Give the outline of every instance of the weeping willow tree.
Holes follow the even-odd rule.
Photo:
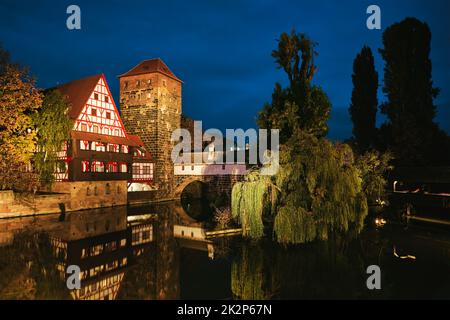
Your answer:
[[[275,177],[260,176],[256,173],[252,173],[249,181],[240,183],[233,188],[232,195],[232,207],[233,215],[242,224],[244,236],[255,238],[260,238],[264,236],[263,217],[269,214],[274,216],[273,225],[273,236],[279,243],[288,244],[295,244],[328,239],[331,234],[352,232],[359,233],[362,229],[368,211],[367,200],[362,188],[361,173],[355,165],[352,151],[348,145],[343,144],[333,145],[330,141],[299,131],[280,150],[280,169]]]
[[[360,172],[354,163],[352,150],[348,145],[342,144],[334,145],[330,142],[322,138],[317,138],[312,135],[299,132],[284,147],[280,155],[280,169],[276,177],[276,184],[282,191],[282,197],[274,223],[274,235],[279,243],[303,243],[318,240],[324,240],[334,233],[347,233],[354,230],[358,234],[362,229],[368,210],[366,197],[362,189],[362,181]]]
[[[245,182],[239,182],[235,184],[232,190],[232,216],[242,227],[244,236],[248,236],[255,239],[263,237],[265,228],[264,223],[265,218],[269,220],[271,216],[275,213],[276,204],[280,194],[278,187],[273,182],[271,177],[259,175],[259,171],[253,171],[248,174]]]

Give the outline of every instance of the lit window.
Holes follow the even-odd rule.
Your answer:
[[[127,173],[127,165],[126,163],[122,163],[120,166],[120,172],[125,173]]]
[[[136,83],[136,87],[139,87],[140,85],[140,80],[137,80]]]
[[[104,172],[104,163],[102,162],[97,161],[93,161],[92,164],[92,172]]]
[[[83,150],[89,150],[89,141],[84,140],[80,140],[80,149]]]
[[[82,172],[89,172],[89,161],[82,161]]]

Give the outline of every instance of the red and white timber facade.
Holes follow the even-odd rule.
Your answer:
[[[145,149],[141,139],[137,136],[127,134],[105,78],[103,74],[72,81],[56,88],[66,97],[69,104],[69,116],[75,122],[71,131],[71,140],[67,142],[59,155],[60,160],[65,162],[65,171],[61,168],[57,169],[56,176],[57,181],[63,182],[88,181],[117,181],[124,180],[130,183],[140,183],[151,185],[153,180],[153,165],[150,155]]]

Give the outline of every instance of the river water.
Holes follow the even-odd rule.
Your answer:
[[[133,208],[120,207],[69,213],[64,216],[53,215],[0,220],[0,299],[390,299],[395,298],[450,299],[450,231],[403,226],[387,222],[383,227],[375,227],[370,222],[359,237],[352,239],[336,238],[323,242],[299,246],[281,247],[268,240],[248,241],[239,236],[204,239],[204,231],[177,202]],[[380,266],[380,289],[369,290],[366,283],[369,276],[366,271],[369,265]],[[68,266],[79,266],[80,289],[69,286],[76,284],[66,271]]]

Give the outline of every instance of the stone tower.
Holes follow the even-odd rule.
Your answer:
[[[155,162],[154,182],[159,191],[158,197],[168,198],[173,196],[174,180],[174,173],[171,155],[173,145],[170,141],[173,130],[180,128],[182,103],[182,81],[174,75],[160,58],[143,61],[124,74],[119,76],[120,84],[120,105],[122,117],[126,130],[131,134],[140,136],[149,152],[150,151]]]

